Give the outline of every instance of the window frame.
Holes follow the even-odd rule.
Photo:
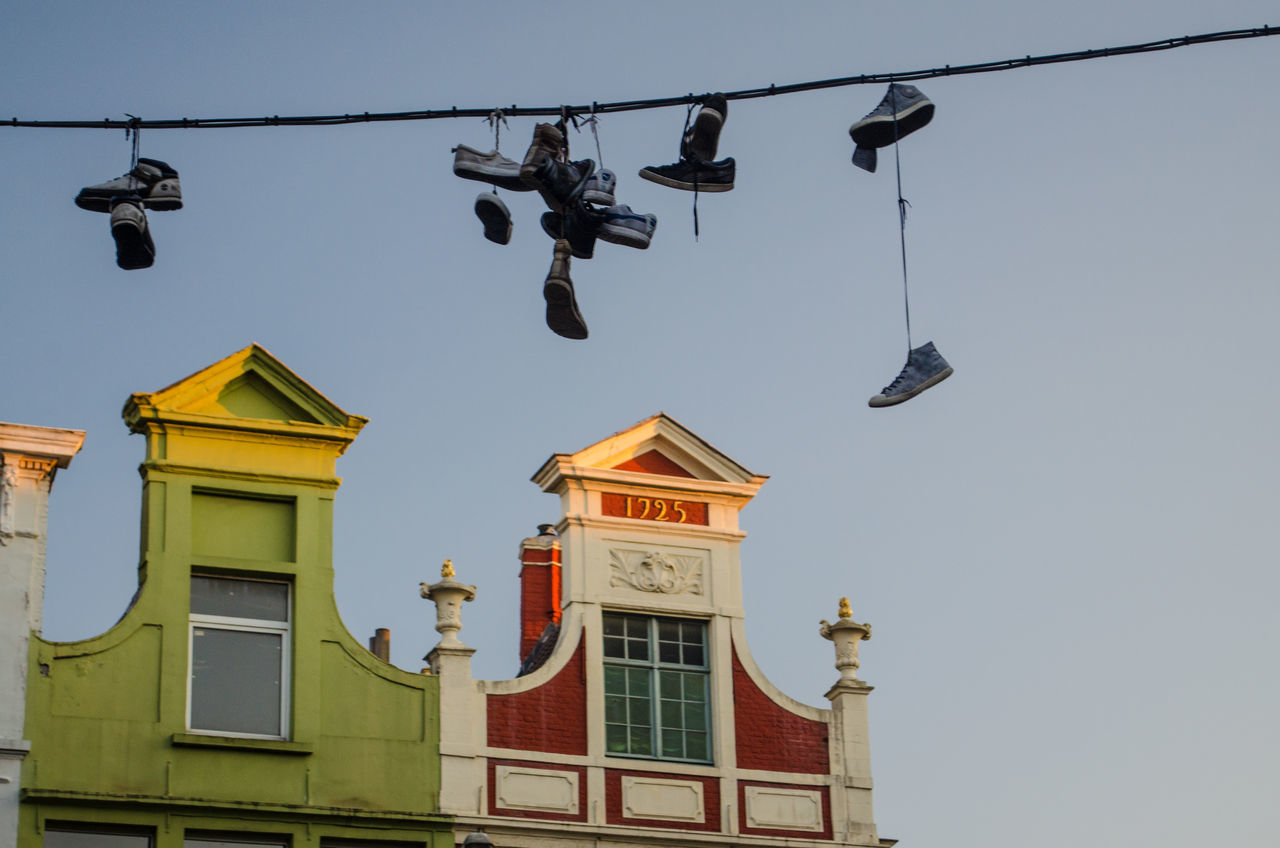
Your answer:
[[[46,845],[48,833],[75,833],[96,836],[120,836],[135,837],[146,840],[148,848],[156,848],[156,828],[110,823],[64,820],[46,820],[41,829],[41,846]]]
[[[224,574],[192,569],[190,580],[197,578],[264,583],[284,586],[286,591],[285,608],[286,619],[282,621],[218,615],[194,612],[188,603],[188,641],[187,662],[188,674],[186,692],[185,723],[188,732],[203,735],[251,739],[286,740],[290,739],[292,642],[294,587],[291,580],[235,574]],[[195,680],[194,667],[195,632],[197,628],[225,631],[274,634],[280,636],[281,652],[280,675],[279,734],[266,734],[195,727],[192,722],[192,706],[194,699]]]
[[[710,621],[704,618],[663,615],[614,609],[604,609],[601,620],[602,693],[604,703],[605,755],[611,757],[707,765],[715,762],[712,701],[714,697],[711,662]],[[703,727],[693,731],[705,733],[706,757],[676,757],[663,754],[662,696],[661,681],[663,671],[698,675],[703,681]],[[649,725],[651,754],[609,751],[608,729],[611,725],[631,728],[630,715],[622,726],[608,720],[609,694],[604,672],[609,667],[646,670],[649,683]],[[660,659],[659,627],[662,622],[697,625],[700,631],[703,663],[699,665],[665,662]],[[607,656],[605,622],[610,616],[623,620],[623,640],[628,639],[625,622],[629,619],[645,621],[648,659],[644,660]],[[675,731],[682,736],[682,749],[688,745],[684,735],[690,728],[682,727]]]

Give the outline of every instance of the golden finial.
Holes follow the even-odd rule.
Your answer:
[[[843,620],[851,619],[852,613],[850,602],[848,597],[843,597],[839,599],[838,617]]]
[[[446,558],[443,562],[441,573],[442,578],[451,578],[455,576],[455,572],[452,561],[451,559]]]

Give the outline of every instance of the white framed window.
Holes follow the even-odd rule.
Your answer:
[[[603,616],[604,682],[606,751],[607,755],[711,763],[709,692],[710,675],[706,622],[689,619],[662,618],[606,612]]]
[[[291,624],[291,586],[286,582],[192,574],[191,587],[187,728],[195,732],[244,737],[280,739],[288,737]]]

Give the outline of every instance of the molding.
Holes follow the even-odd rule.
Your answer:
[[[42,427],[4,422],[0,422],[0,453],[18,453],[28,456],[50,458],[56,460],[57,467],[64,468],[68,466],[72,458],[82,447],[85,437],[85,431]]]
[[[626,818],[696,823],[701,824],[706,822],[704,787],[702,782],[681,780],[664,777],[646,777],[624,774],[621,778],[621,816]]]
[[[825,828],[823,809],[823,789],[799,789],[790,787],[747,785],[743,787],[744,793],[744,816],[747,827],[754,829],[766,829],[823,832]],[[806,806],[815,814],[811,817],[799,815]]]
[[[219,748],[267,753],[274,753],[290,755],[311,755],[314,751],[314,746],[310,743],[285,740],[273,740],[186,733],[174,733],[171,738],[171,744],[180,747],[196,747]]]
[[[494,764],[494,801],[496,809],[553,813],[579,815],[579,772],[572,771],[500,764]]]

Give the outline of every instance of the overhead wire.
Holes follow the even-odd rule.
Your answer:
[[[1280,28],[1265,26],[1175,37],[1135,44],[961,65],[948,65],[911,71],[867,74],[723,92],[726,100],[749,100],[840,87],[910,81],[941,77],[988,73],[1042,65],[1056,64],[1155,52],[1196,45],[1280,35]],[[117,119],[56,121],[11,119],[7,121],[0,120],[0,126],[31,128],[100,129],[207,129],[277,126],[326,126],[363,123],[411,121],[471,117],[486,118],[495,110],[492,106],[472,108],[448,108],[396,112],[319,115],[224,118],[188,118],[151,120]],[[707,95],[689,94],[673,97],[607,102],[576,106],[502,107],[502,113],[509,117],[561,117],[566,110],[571,115],[617,113],[695,104]]]

